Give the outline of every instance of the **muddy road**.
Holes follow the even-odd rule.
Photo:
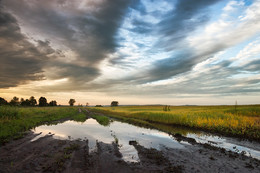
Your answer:
[[[230,151],[221,147],[216,147],[213,142],[204,143],[195,137],[194,138],[177,135],[173,136],[157,130],[151,129],[147,129],[115,121],[108,126],[103,126],[99,124],[93,119],[89,119],[83,123],[68,121],[51,126],[43,125],[29,132],[22,138],[8,143],[0,147],[0,173],[17,172],[17,173],[34,172],[92,172],[90,173],[102,172],[106,173],[113,172],[138,172],[142,173],[147,172],[243,172],[260,172],[260,160],[258,159],[259,147],[259,143],[241,142],[246,149],[251,148],[250,152],[255,153],[256,158],[248,156],[243,151],[239,152]],[[231,147],[232,148],[241,146],[238,141],[234,140]],[[231,144],[226,142],[219,146],[228,146]],[[186,136],[193,136],[191,133]]]

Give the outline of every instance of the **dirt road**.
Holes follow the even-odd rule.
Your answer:
[[[92,173],[101,172],[107,173],[112,172],[138,172],[142,173],[147,172],[256,172],[256,173],[260,172],[260,161],[240,154],[233,153],[223,150],[219,150],[213,147],[206,145],[191,144],[187,146],[185,150],[164,148],[160,151],[153,149],[148,149],[143,146],[141,146],[134,141],[130,141],[130,144],[134,146],[138,152],[140,162],[134,163],[125,162],[123,159],[118,147],[115,143],[107,144],[97,141],[96,149],[92,152],[89,153],[88,140],[76,140],[72,141],[68,140],[62,140],[54,139],[51,134],[40,138],[38,140],[31,142],[31,140],[37,135],[32,132],[28,132],[24,138],[10,142],[5,145],[0,147],[0,173],[15,172],[19,173],[34,172],[94,172]]]

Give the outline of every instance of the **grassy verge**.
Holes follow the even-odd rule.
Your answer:
[[[104,126],[108,126],[110,122],[110,119],[108,117],[100,115],[94,114],[92,114],[91,117],[95,119],[96,119],[96,121],[100,124]]]
[[[230,106],[181,106],[171,107],[170,111],[163,111],[163,106],[139,106],[117,107],[88,108],[94,111],[99,112],[112,117],[119,118],[125,121],[135,122],[140,123],[157,123],[171,125],[176,125],[213,132],[231,136],[235,136],[249,139],[260,140],[260,108],[259,104],[254,106],[236,106],[238,107]]]
[[[82,113],[78,113],[78,109],[77,108],[69,107],[41,107],[43,108],[37,107],[24,108],[22,107],[12,107],[0,106],[0,145],[12,139],[18,138],[22,136],[22,132],[26,131],[39,125],[45,123],[50,123],[58,120],[65,119],[73,119],[79,121],[83,121],[84,117],[86,119],[86,115]]]

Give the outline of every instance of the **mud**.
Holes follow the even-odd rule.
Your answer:
[[[104,173],[115,172],[135,172],[139,173],[152,172],[233,172],[260,172],[260,161],[246,156],[242,154],[235,153],[213,147],[208,144],[203,145],[194,143],[194,141],[187,139],[193,145],[186,145],[185,149],[170,149],[166,147],[163,148],[159,151],[155,149],[139,145],[137,141],[129,141],[129,144],[133,145],[138,152],[138,154],[140,161],[135,163],[126,162],[122,159],[122,155],[119,150],[119,146],[115,143],[109,144],[97,141],[95,150],[90,152],[88,142],[88,140],[62,140],[54,139],[51,134],[42,137],[32,142],[30,141],[38,135],[28,131],[24,138],[13,141],[10,142],[0,148],[0,173],[15,172],[19,173],[44,172],[64,172],[68,173],[73,172],[88,172],[92,173],[100,172]],[[182,140],[186,139],[179,136],[175,136]]]

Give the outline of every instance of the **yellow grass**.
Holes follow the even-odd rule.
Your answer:
[[[248,106],[237,106],[235,109],[235,106],[171,106],[169,111],[163,111],[163,106],[126,106],[112,107],[90,108],[90,109],[108,114],[114,116],[134,119],[138,119],[150,122],[167,124],[174,125],[180,125],[195,128],[202,129],[229,135],[234,135],[247,138],[259,140],[260,138],[260,105],[252,105]]]

